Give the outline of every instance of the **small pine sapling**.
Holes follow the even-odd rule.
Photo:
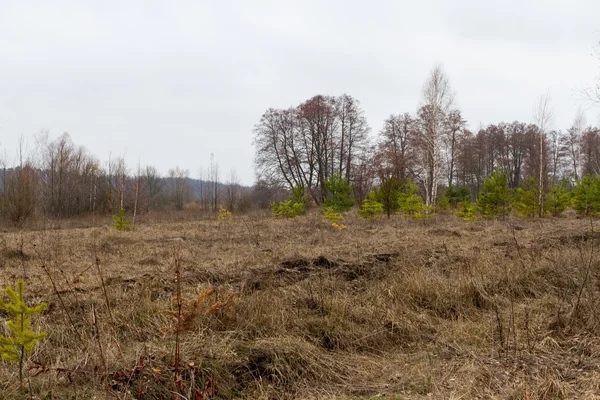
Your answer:
[[[451,207],[456,207],[462,204],[465,200],[469,200],[470,192],[468,187],[464,185],[457,186],[451,185],[446,189],[443,197],[447,199]]]
[[[490,177],[485,180],[481,191],[477,200],[477,206],[483,218],[487,219],[504,218],[510,212],[511,202],[511,192],[508,186],[508,179],[507,175],[499,171],[495,171]]]
[[[458,205],[458,209],[455,214],[456,216],[461,218],[465,221],[474,221],[477,219],[475,215],[475,205],[471,202],[469,200],[465,199]]]
[[[558,216],[562,214],[570,204],[572,194],[569,190],[565,182],[561,182],[560,184],[556,185],[551,185],[548,192],[545,196],[544,203],[545,211],[549,212],[553,216]]]
[[[425,206],[421,197],[417,194],[418,186],[410,181],[408,181],[404,187],[404,191],[400,194],[398,202],[400,208],[406,216],[409,216],[415,219],[421,219],[430,216],[433,212],[433,208]]]
[[[350,210],[354,204],[354,201],[352,193],[352,187],[348,181],[344,179],[338,174],[334,174],[324,182],[324,187],[328,194],[324,201],[324,206],[332,208],[336,212],[342,212]]]
[[[126,218],[125,213],[125,209],[120,207],[117,213],[113,218],[113,226],[116,230],[121,231],[129,231],[130,229],[130,221]]]
[[[515,194],[515,200],[512,205],[515,214],[518,218],[523,219],[537,216],[538,210],[539,188],[534,178],[528,178],[524,183],[522,187],[517,188]]]
[[[324,218],[329,221],[334,228],[341,231],[347,228],[344,224],[340,223],[345,219],[341,215],[335,212],[333,207],[324,207]]]
[[[588,175],[579,181],[573,193],[572,204],[573,209],[580,215],[594,215],[600,211],[600,178],[597,176],[592,176]]]
[[[386,177],[381,179],[381,183],[380,187],[374,190],[375,198],[376,201],[382,204],[384,211],[388,217],[399,208],[399,198],[401,194],[401,186],[400,182],[397,178],[393,177]]]
[[[375,193],[370,192],[368,198],[364,200],[361,207],[358,212],[361,217],[365,219],[377,219],[383,213],[384,209],[383,204],[382,204],[376,200]]]
[[[232,217],[232,213],[224,207],[219,208],[219,212],[218,217],[219,221],[226,221],[231,219]]]
[[[271,204],[272,212],[274,216],[279,217],[293,218],[297,216],[305,213],[305,208],[307,201],[307,199],[304,192],[304,188],[299,185],[292,189],[292,194],[291,198],[285,201],[278,204],[274,203]]]
[[[13,319],[7,321],[6,324],[11,333],[11,337],[0,335],[0,353],[3,360],[10,363],[19,363],[19,376],[21,387],[23,386],[23,367],[25,356],[32,353],[39,340],[47,336],[46,332],[35,333],[30,329],[31,323],[30,316],[46,310],[47,304],[43,302],[36,306],[32,307],[28,307],[24,300],[24,280],[18,280],[16,294],[12,288],[8,287],[4,288],[4,293],[12,301],[7,303],[0,298],[0,308],[6,311]]]
[[[438,210],[443,211],[447,211],[450,209],[451,205],[450,201],[448,197],[444,195],[439,198],[437,206]]]

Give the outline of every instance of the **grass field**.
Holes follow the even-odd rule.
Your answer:
[[[73,399],[223,399],[236,398],[259,399],[536,399],[599,398],[600,388],[600,257],[594,255],[600,247],[600,235],[592,231],[590,221],[572,216],[557,219],[493,222],[464,222],[453,216],[439,216],[422,222],[397,217],[370,222],[349,214],[344,222],[349,229],[337,232],[316,213],[287,221],[265,217],[235,217],[230,221],[142,222],[134,232],[116,232],[107,217],[105,226],[2,233],[0,240],[0,284],[14,286],[17,279],[25,278],[26,299],[33,305],[45,300],[50,306],[42,315],[33,316],[33,329],[49,332],[28,361],[25,388],[20,390],[17,366],[0,362],[0,398]]]

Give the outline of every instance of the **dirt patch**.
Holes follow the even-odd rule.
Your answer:
[[[328,269],[337,266],[338,264],[337,262],[329,260],[325,256],[321,255],[312,261],[312,262],[314,266]]]
[[[309,267],[310,263],[308,260],[304,259],[290,259],[292,260],[288,260],[281,262],[280,266],[283,268],[288,269],[306,270]]]

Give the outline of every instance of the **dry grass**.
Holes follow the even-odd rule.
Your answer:
[[[413,221],[398,217],[369,223],[349,214],[346,218],[347,231],[335,231],[316,214],[292,220],[240,217],[223,223],[214,220],[141,223],[135,232],[116,232],[107,226],[5,233],[0,241],[0,285],[13,285],[16,279],[25,278],[28,300],[49,302],[49,310],[34,320],[34,327],[46,330],[50,336],[39,345],[30,364],[30,398],[134,398],[363,399],[378,398],[401,399],[542,399],[593,398],[600,390],[600,268],[595,248],[600,248],[600,235],[590,233],[590,221],[569,218],[519,222],[464,222],[447,215],[427,221]],[[0,398],[20,398],[15,366],[0,363]],[[175,318],[177,307],[174,259],[180,259],[181,319]],[[173,367],[176,335],[180,339],[181,366]]]

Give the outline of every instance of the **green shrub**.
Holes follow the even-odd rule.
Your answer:
[[[370,192],[368,198],[364,200],[361,207],[358,211],[359,215],[363,218],[368,219],[377,219],[383,213],[384,209],[383,205],[377,201],[376,201],[374,192]]]
[[[352,194],[352,186],[338,174],[334,174],[324,182],[324,187],[328,194],[324,202],[324,206],[332,208],[336,212],[342,212],[350,210],[354,204],[354,200]]]
[[[220,221],[226,221],[231,220],[232,216],[232,214],[226,207],[223,206],[219,208],[218,219]]]
[[[594,215],[600,211],[600,178],[597,176],[591,176],[587,175],[581,180],[578,183],[574,190],[572,202],[573,209],[580,215]]]
[[[373,199],[383,205],[383,209],[389,219],[391,214],[400,208],[399,202],[399,198],[401,193],[401,187],[400,183],[398,179],[392,176],[393,177],[387,177],[382,179],[380,187],[375,189],[374,190],[375,198]]]
[[[422,198],[417,194],[418,190],[418,186],[410,181],[408,181],[404,186],[403,190],[399,196],[398,202],[399,208],[403,211],[404,215],[410,216],[416,219],[419,219],[432,213],[432,209],[429,207],[426,208]]]
[[[125,214],[125,210],[123,208],[119,208],[118,212],[117,213],[113,218],[113,226],[116,230],[121,231],[128,231],[131,229],[130,226],[130,221],[126,218]]]
[[[511,192],[508,186],[508,180],[507,175],[499,171],[495,171],[490,177],[485,180],[481,191],[477,200],[477,206],[482,216],[487,219],[499,218],[503,218],[510,212],[511,204]]]
[[[544,205],[545,210],[554,216],[558,216],[564,212],[571,202],[571,198],[572,194],[567,187],[566,182],[562,182],[557,185],[551,185],[548,192],[545,196]]]
[[[32,353],[39,340],[47,336],[46,332],[35,333],[30,329],[31,323],[30,316],[46,310],[47,304],[43,302],[36,306],[32,307],[27,306],[24,299],[24,280],[18,280],[16,294],[11,287],[5,287],[4,292],[11,302],[7,303],[0,297],[0,309],[5,310],[12,319],[7,321],[6,324],[11,334],[11,338],[0,334],[0,353],[3,360],[10,363],[19,363],[19,378],[22,387],[23,379],[22,373],[25,356]]]
[[[432,205],[424,205],[421,198],[421,206],[420,210],[416,212],[411,215],[413,219],[417,219],[418,220],[422,219],[429,218],[436,214],[436,207]]]
[[[444,195],[439,198],[437,206],[438,210],[442,211],[446,211],[450,209],[451,205],[449,198]]]
[[[472,202],[467,199],[465,199],[458,205],[458,209],[455,214],[457,216],[461,218],[465,221],[473,221],[477,219],[475,213],[476,207]]]
[[[304,193],[304,188],[299,185],[292,189],[292,194],[291,198],[278,204],[274,203],[271,204],[272,212],[274,216],[279,217],[293,218],[299,215],[303,215],[305,212],[306,201],[306,197]]]
[[[531,217],[535,217],[538,213],[539,207],[539,188],[536,183],[534,178],[530,178],[526,179],[522,187],[517,188],[515,192],[515,198],[512,206],[516,216],[519,218],[523,219]]]
[[[466,200],[469,200],[470,192],[468,187],[464,185],[456,186],[450,185],[446,190],[444,194],[443,198],[447,199],[450,206],[455,207],[462,203]]]

